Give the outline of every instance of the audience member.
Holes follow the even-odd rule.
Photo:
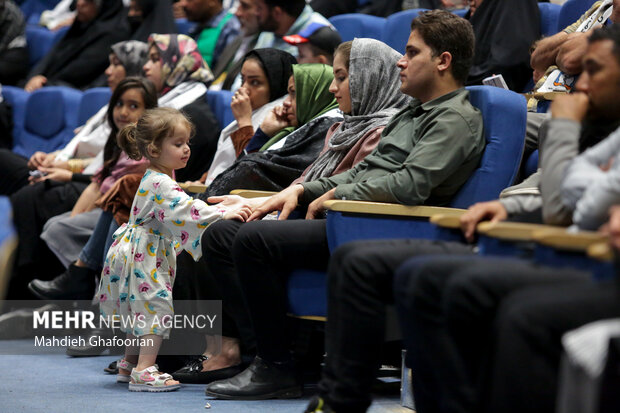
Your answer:
[[[327,133],[323,150],[319,156],[295,182],[315,179],[319,177],[335,175],[351,168],[364,159],[378,144],[382,131],[393,115],[409,103],[409,96],[400,93],[398,81],[399,71],[395,63],[403,56],[386,45],[373,39],[357,39],[352,42],[346,42],[339,46],[335,53],[334,80],[330,86],[330,90],[334,95],[342,112],[346,114],[344,120],[331,126]],[[235,319],[241,320],[236,323],[241,329],[248,324],[240,319],[248,320],[242,302],[237,301],[240,297],[235,286],[234,273],[208,272],[208,277],[201,276],[201,279],[217,277],[223,287],[224,297],[223,301],[225,321],[222,354],[215,354],[214,349],[208,347],[205,353],[196,360],[192,360],[185,368],[173,374],[181,381],[208,383],[208,382],[232,376],[240,372],[239,359],[240,347],[238,341],[240,334],[244,339],[243,343],[247,352],[252,346],[253,338],[249,338],[241,331],[235,331]],[[233,235],[218,245],[217,257],[227,255],[229,260]],[[187,267],[179,267],[178,277],[187,278],[191,272]],[[254,203],[261,200],[254,199],[247,202]],[[203,360],[206,355],[209,359]]]
[[[223,130],[218,141],[218,148],[212,164],[204,181],[208,185],[222,172],[232,165],[236,159],[241,153],[253,135],[255,130],[274,107],[282,105],[287,94],[288,80],[292,74],[292,65],[297,63],[295,58],[288,53],[277,49],[257,49],[249,52],[244,57],[241,71],[242,85],[234,94],[231,107],[235,120]]]
[[[75,20],[66,34],[30,72],[24,90],[31,92],[47,85],[63,85],[78,88],[87,88],[105,70],[107,59],[103,51],[108,50],[111,45],[129,37],[129,30],[124,20],[125,14],[121,0],[78,0],[76,4],[77,14]]]
[[[529,65],[529,51],[531,46],[540,36],[540,17],[537,0],[477,0],[469,3],[474,3],[466,17],[471,21],[476,37],[476,53],[467,84],[481,84],[483,79],[493,75],[502,75],[509,89],[519,92],[523,91],[526,85],[531,78],[531,69]]]
[[[306,4],[305,0],[254,0],[256,3],[261,33],[257,41],[256,48],[263,48],[272,47],[286,51],[297,57],[297,48],[285,42],[282,37],[286,35],[293,35],[299,33],[312,23],[317,23],[331,26],[329,22],[321,15],[313,11],[311,7]]]
[[[19,7],[14,4],[11,0],[2,0],[0,3],[0,84],[13,85],[17,83],[28,69],[29,60],[26,39],[24,18]]]
[[[298,48],[298,61],[300,64],[309,63],[321,63],[329,65],[333,65],[333,59],[334,51],[342,41],[340,36],[337,31],[330,27],[316,23],[312,23],[308,27],[298,34],[290,36],[284,36],[283,39],[288,43],[294,45]]]
[[[247,52],[255,48],[256,42],[260,33],[257,11],[255,0],[239,0],[235,15],[239,22],[241,27],[239,36],[232,40],[220,54],[217,64],[213,67],[213,71],[215,79],[209,90],[235,90],[239,87],[233,87],[233,83],[238,76],[241,69],[243,58]]]
[[[231,42],[238,36],[240,28],[239,20],[228,10],[223,8],[222,0],[180,0],[188,20],[199,24],[192,30],[191,36],[195,39],[201,54],[203,58],[209,67],[215,67],[220,55],[227,45]]]
[[[323,178],[290,187],[255,209],[249,220],[255,220],[274,210],[281,210],[279,220],[285,220],[298,204],[309,205],[305,220],[251,222],[238,229],[220,224],[204,234],[209,258],[208,263],[213,274],[228,274],[240,284],[243,300],[250,318],[257,345],[257,356],[248,369],[230,379],[211,383],[207,388],[207,394],[216,397],[239,399],[256,399],[278,397],[297,397],[302,393],[290,356],[285,332],[287,304],[285,287],[288,272],[298,268],[325,271],[329,257],[326,235],[325,220],[320,219],[324,201],[334,198],[404,203],[411,205],[428,204],[445,205],[478,165],[484,146],[481,114],[469,104],[467,91],[462,88],[473,57],[474,37],[471,25],[465,20],[444,11],[430,11],[414,19],[405,56],[398,61],[402,92],[416,98],[406,108],[397,113],[388,124],[376,149],[352,169],[329,178]],[[233,245],[223,258],[219,248],[220,244]],[[233,240],[222,241],[232,235]],[[240,294],[228,290],[227,294]]]
[[[212,74],[198,51],[197,44],[189,36],[178,34],[152,34],[149,39],[149,59],[144,67],[146,77],[153,82],[160,96],[159,106],[170,107],[182,110],[195,126],[195,134],[192,139],[193,154],[185,168],[176,172],[176,178],[180,181],[191,181],[199,179],[205,171],[209,168],[216,150],[220,130],[217,120],[205,100],[208,85],[213,79]]]
[[[102,157],[97,157],[101,152],[110,132],[110,127],[106,120],[106,116],[108,109],[106,104],[80,128],[73,139],[63,148],[58,151],[48,154],[37,150],[29,160],[9,150],[0,150],[0,194],[5,195],[12,194],[29,183],[29,171],[41,168],[41,172],[47,174],[46,180],[63,181],[69,181],[72,177],[71,172],[91,174],[102,165]],[[134,41],[127,41],[114,44],[110,50],[110,64],[106,70],[107,81],[112,91],[125,76],[139,76],[143,74],[142,67],[145,61],[148,48],[145,43]]]
[[[172,10],[172,0],[131,0],[127,16],[131,32],[131,39],[146,42],[150,34],[155,33],[176,33],[177,29]]]
[[[289,185],[314,160],[321,150],[327,131],[331,125],[342,119],[333,96],[329,91],[329,86],[333,79],[331,67],[319,64],[293,65],[293,73],[288,82],[288,95],[282,106],[276,107],[269,112],[254,135],[245,146],[244,154],[212,181],[207,189],[206,196],[227,195],[231,190],[240,188],[270,190],[280,190]]]

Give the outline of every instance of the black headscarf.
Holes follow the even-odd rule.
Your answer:
[[[83,23],[76,20],[69,29],[65,35],[31,71],[28,78],[41,74],[48,78],[47,85],[64,84],[78,88],[86,87],[103,72],[108,65],[107,51],[114,44],[129,37],[129,31],[126,19],[126,13],[123,7],[122,0],[101,0],[97,16],[89,22]]]
[[[476,44],[474,61],[467,84],[480,84],[484,78],[496,74],[502,74],[510,89],[521,92],[532,75],[529,51],[530,47],[540,36],[540,15],[537,0],[484,0],[476,10],[472,17],[466,16],[473,26]]]
[[[138,27],[132,32],[131,39],[146,42],[151,33],[176,33],[177,29],[173,14],[171,0],[137,0],[138,5],[142,11],[142,21]]]
[[[275,100],[288,93],[287,91],[289,78],[293,74],[292,65],[297,63],[296,58],[287,52],[272,48],[254,49],[247,53],[244,58],[244,62],[249,58],[255,58],[259,60],[268,80],[270,89],[270,97],[269,101]]]

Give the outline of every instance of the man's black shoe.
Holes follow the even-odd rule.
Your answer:
[[[97,272],[89,268],[81,267],[77,267],[72,263],[65,272],[50,281],[44,281],[36,279],[31,281],[28,285],[28,289],[35,295],[41,299],[46,300],[88,300],[93,297],[95,288],[95,276]]]
[[[279,398],[283,399],[288,398],[299,398],[302,394],[302,387],[296,377],[295,371],[291,363],[270,363],[257,356],[247,369],[230,379],[217,381],[212,383],[207,386],[205,391],[207,395],[221,399],[242,400],[259,400]]]

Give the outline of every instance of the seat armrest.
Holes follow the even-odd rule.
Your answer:
[[[504,240],[521,241],[530,241],[534,240],[534,234],[536,231],[559,232],[563,234],[566,233],[565,228],[545,225],[513,222],[483,222],[477,225],[477,232],[488,237]]]
[[[611,247],[608,242],[601,242],[590,245],[587,249],[588,256],[599,261],[605,261],[609,262],[613,260],[613,252]]]
[[[557,249],[584,252],[586,252],[589,247],[595,244],[607,241],[607,236],[597,232],[587,231],[583,231],[576,233],[571,233],[564,231],[556,231],[543,230],[539,231],[534,231],[533,236],[534,241],[538,242],[539,244]]]
[[[398,204],[361,201],[335,200],[331,200],[324,203],[324,207],[328,210],[338,212],[354,213],[378,215],[390,215],[428,218],[434,215],[440,214],[447,215],[455,215],[459,216],[466,211],[462,209],[425,206],[409,206]]]
[[[460,222],[460,217],[462,214],[447,215],[445,214],[439,214],[430,216],[430,222],[440,227],[444,228],[455,229],[461,229]]]
[[[277,193],[278,192],[270,191],[251,190],[241,189],[237,189],[230,191],[231,196],[232,195],[236,195],[241,196],[245,198],[249,198],[268,197],[273,195]]]
[[[193,193],[202,193],[206,192],[207,186],[208,185],[200,184],[193,184],[179,183],[179,186],[185,191]]]

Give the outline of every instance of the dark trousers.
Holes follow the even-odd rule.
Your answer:
[[[482,412],[490,393],[490,373],[496,362],[491,356],[498,350],[497,337],[497,314],[504,301],[510,298],[513,293],[536,286],[548,286],[553,289],[563,285],[589,285],[589,274],[571,270],[562,270],[537,266],[525,261],[515,259],[480,257],[446,257],[441,259],[411,260],[398,271],[394,286],[397,305],[403,329],[403,335],[408,353],[408,363],[413,371],[413,387],[417,410],[422,413],[435,412]],[[521,411],[553,411],[553,402],[550,406],[526,393],[519,395]],[[531,369],[521,359],[522,374],[530,375]],[[551,393],[555,394],[554,383],[547,383],[537,390],[552,388]],[[520,411],[513,405],[504,409],[488,411]],[[542,405],[541,410],[528,410],[531,404]],[[522,357],[513,353],[511,357]]]
[[[208,227],[203,236],[203,252],[210,272],[216,279],[222,293],[224,310],[234,322],[242,341],[255,340],[258,354],[264,359],[274,362],[288,361],[290,357],[286,315],[288,307],[286,284],[288,275],[292,270],[300,268],[316,270],[326,270],[329,257],[324,220],[293,220],[289,221],[260,221],[243,224],[235,221],[219,221]],[[230,325],[224,325],[224,335],[230,334]]]
[[[370,393],[372,384],[381,362],[381,351],[385,335],[386,305],[393,302],[392,283],[395,270],[409,258],[417,255],[440,254],[472,254],[471,248],[464,244],[411,239],[406,240],[393,240],[363,241],[345,244],[335,251],[329,266],[328,277],[328,319],[326,327],[326,348],[327,358],[319,388],[322,395],[338,411],[366,411],[371,401]]]
[[[29,160],[7,149],[0,149],[0,195],[9,195],[15,192],[24,186],[28,185],[29,170],[27,166],[28,161]]]

